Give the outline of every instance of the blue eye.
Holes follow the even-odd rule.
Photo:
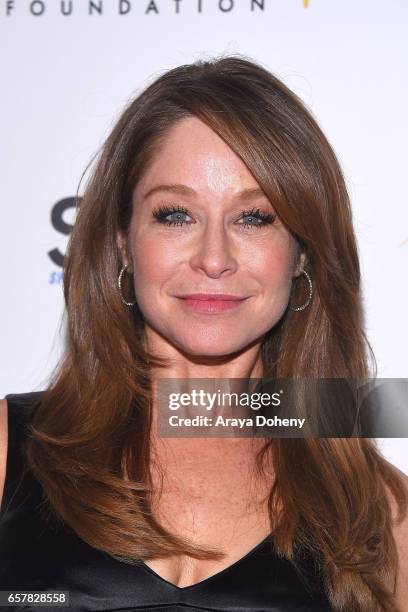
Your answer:
[[[184,206],[176,205],[172,205],[170,206],[160,206],[152,212],[154,218],[160,223],[170,226],[183,226],[187,222],[183,219],[183,215],[188,215],[188,211]],[[262,212],[259,208],[241,211],[241,218],[248,217],[256,222],[245,222],[240,225],[246,228],[255,229],[260,228],[273,223],[276,217],[276,214]],[[169,219],[167,218],[174,215],[174,219]]]
[[[271,213],[264,213],[259,209],[252,209],[248,211],[242,211],[242,218],[248,217],[254,219],[255,219],[256,223],[252,223],[244,222],[242,225],[246,227],[250,227],[259,228],[264,226],[268,224],[272,224],[277,216]]]
[[[153,215],[157,220],[159,222],[169,226],[174,225],[183,225],[184,221],[181,217],[188,214],[187,208],[179,205],[169,206],[161,206],[157,209],[153,211]],[[165,219],[171,215],[175,215],[175,219],[171,220]]]

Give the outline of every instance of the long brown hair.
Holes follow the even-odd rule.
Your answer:
[[[151,486],[149,475],[151,404],[150,368],[167,365],[146,351],[143,341],[143,318],[136,305],[132,310],[123,306],[116,285],[122,262],[116,241],[117,230],[128,231],[132,209],[132,191],[172,125],[184,117],[196,116],[214,130],[244,162],[275,207],[277,214],[308,255],[306,268],[313,277],[314,293],[311,305],[300,313],[288,309],[278,323],[266,334],[261,348],[265,376],[281,378],[360,378],[373,376],[374,358],[363,328],[359,261],[348,194],[339,164],[332,149],[310,111],[300,99],[264,67],[244,57],[237,55],[183,65],[164,73],[127,105],[103,146],[84,193],[69,242],[64,268],[64,291],[67,318],[65,349],[33,417],[26,449],[29,465],[43,487],[53,512],[90,545],[126,562],[180,553],[202,558],[220,558],[220,552],[199,548],[163,528],[150,512]],[[394,591],[397,568],[397,554],[386,487],[393,492],[401,517],[407,511],[407,496],[398,472],[382,457],[373,439],[365,438],[270,439],[260,453],[272,452],[275,477],[268,502],[276,549],[291,560],[298,544],[321,555],[327,590],[334,610],[395,611]],[[293,302],[303,303],[306,298],[305,284],[299,280],[294,287]],[[132,286],[129,280],[123,291],[131,298]]]

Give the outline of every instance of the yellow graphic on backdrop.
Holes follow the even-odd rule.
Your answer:
[[[304,8],[308,8],[309,2],[309,0],[303,0],[303,4]]]

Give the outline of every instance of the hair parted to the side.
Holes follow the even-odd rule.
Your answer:
[[[170,128],[183,117],[196,116],[216,132],[244,162],[274,206],[277,214],[305,251],[314,286],[313,299],[309,307],[299,313],[289,309],[265,337],[261,350],[265,376],[283,378],[364,378],[372,375],[373,354],[364,333],[359,262],[348,195],[342,171],[331,147],[308,108],[284,83],[259,64],[238,54],[185,65],[166,71],[128,104],[104,144],[80,202],[63,269],[67,322],[65,351],[32,418],[31,433],[26,446],[27,462],[44,488],[51,510],[92,546],[126,562],[183,552],[198,558],[222,558],[218,551],[201,549],[165,530],[150,512],[149,445],[151,394],[150,367],[167,367],[147,351],[143,341],[143,319],[136,305],[132,310],[122,304],[116,283],[122,263],[115,236],[120,228],[127,235],[132,211],[132,191]],[[321,555],[327,590],[334,610],[395,611],[394,591],[397,566],[396,546],[392,532],[391,508],[386,488],[394,495],[401,518],[407,511],[407,494],[398,472],[381,454],[372,438],[332,438],[300,439],[269,439],[261,453],[272,453],[275,475],[268,501],[276,549],[291,560],[298,545]],[[302,276],[295,286],[292,304],[303,304],[307,295]],[[125,294],[133,300],[132,285],[126,274]]]

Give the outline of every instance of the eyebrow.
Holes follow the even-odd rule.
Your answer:
[[[175,183],[177,184],[161,184],[154,187],[147,191],[143,196],[142,201],[150,197],[154,194],[158,192],[173,193],[177,195],[184,195],[189,196],[194,195],[198,195],[194,189],[183,184]],[[250,200],[259,197],[267,197],[263,190],[259,188],[247,188],[235,194],[234,197],[241,200]]]

